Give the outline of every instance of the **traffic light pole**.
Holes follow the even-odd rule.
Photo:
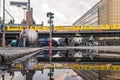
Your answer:
[[[48,14],[47,12],[47,17],[49,17],[49,19],[48,23],[50,24],[50,28],[49,39],[49,48],[50,48],[49,52],[50,54],[49,59],[51,67],[50,68],[50,74],[49,72],[50,80],[52,79],[53,72],[52,74],[52,28],[53,22],[52,18],[54,18],[53,15],[55,15],[51,12],[49,12]]]
[[[52,30],[51,26],[52,28],[52,23],[50,23],[50,36],[49,34],[50,46],[49,44],[50,48],[50,64],[52,61]]]
[[[52,25],[52,22],[51,24],[52,20],[50,18],[50,34],[49,38],[50,42],[50,63],[51,67],[50,68],[50,78],[51,80],[51,76],[52,70],[51,72],[52,62],[52,27],[51,29]]]
[[[3,36],[2,41],[2,47],[5,47],[5,0],[3,0],[3,23],[2,21],[3,27],[3,29],[2,38]]]

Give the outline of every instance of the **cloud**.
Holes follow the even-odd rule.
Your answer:
[[[47,20],[48,22],[48,18],[46,17],[46,13],[50,11],[53,12],[54,12],[54,16],[55,16],[54,20],[54,24],[57,25],[71,25],[81,16],[88,10],[98,2],[100,0],[31,0],[31,7],[33,7],[33,12],[34,10],[33,15],[34,19],[36,22],[36,23],[40,24],[42,20],[43,22],[44,20],[44,24],[47,25],[48,25]],[[14,16],[15,20],[16,23],[20,23],[24,17],[24,10],[22,8],[14,6],[10,6],[9,3],[9,1],[25,1],[25,2],[28,0],[6,0],[7,6],[6,4],[6,8],[10,13],[10,14]],[[11,19],[9,15],[6,14],[6,22],[10,20]]]

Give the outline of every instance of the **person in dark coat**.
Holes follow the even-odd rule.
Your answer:
[[[20,46],[19,45],[19,38],[20,37],[16,36],[16,47]]]

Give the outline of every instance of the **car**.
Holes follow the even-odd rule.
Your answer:
[[[38,47],[49,46],[49,38],[39,38],[38,40],[38,44],[37,42]],[[53,39],[52,40],[52,46],[53,46],[57,47],[58,45],[57,41]]]
[[[58,45],[61,46],[65,46],[65,40],[66,39],[62,38],[58,40]]]
[[[49,50],[42,50],[38,55],[37,53],[36,58],[40,59],[43,58],[49,58],[50,55]],[[56,55],[58,51],[57,50],[53,50],[52,52],[52,56]]]
[[[15,39],[13,39],[10,44],[12,47],[17,47],[23,47],[23,45],[19,40],[19,42],[18,46],[17,45],[17,40]]]
[[[11,44],[12,47],[16,47],[17,43],[16,44],[16,40],[12,40],[10,44]]]

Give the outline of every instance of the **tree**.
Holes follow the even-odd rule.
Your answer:
[[[14,24],[14,20],[11,20],[7,23],[10,24]]]
[[[2,20],[0,16],[0,25],[2,22]]]
[[[36,23],[34,19],[33,21],[33,25],[37,24]]]
[[[0,29],[2,33],[3,31],[3,24],[0,24]]]
[[[21,24],[26,24],[26,20],[23,19],[21,22]]]

